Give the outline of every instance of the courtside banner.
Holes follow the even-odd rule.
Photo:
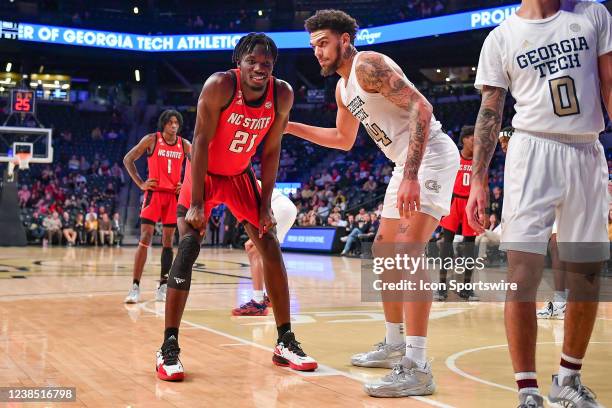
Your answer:
[[[313,227],[294,227],[289,230],[280,246],[283,249],[287,249],[304,251],[325,252],[331,252],[334,245],[336,233],[336,227],[325,227],[321,228]]]
[[[155,52],[208,51],[232,50],[238,41],[245,33],[173,35],[154,35],[114,32],[6,21],[0,21],[0,39],[103,48],[130,51]],[[356,46],[365,46],[473,30],[497,26],[518,10],[519,4],[484,9],[388,25],[364,28],[357,33]],[[310,47],[308,34],[303,31],[292,31],[290,32],[267,32],[280,49],[301,49]],[[599,2],[604,2],[604,0],[593,0]]]

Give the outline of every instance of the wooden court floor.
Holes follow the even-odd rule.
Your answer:
[[[155,353],[163,338],[163,303],[154,302],[154,290],[159,269],[159,248],[152,249],[141,285],[143,298],[139,305],[127,306],[122,302],[130,285],[134,248],[0,248],[0,386],[61,386],[77,388],[77,401],[69,403],[0,403],[0,407],[250,407],[516,407],[516,394],[503,327],[503,305],[499,303],[436,303],[432,310],[428,345],[438,391],[431,397],[387,400],[370,398],[363,393],[361,382],[384,375],[388,369],[359,369],[348,364],[352,354],[366,350],[384,338],[384,318],[379,304],[360,302],[360,260],[325,256],[284,254],[290,280],[293,327],[306,352],[318,359],[321,368],[314,373],[298,373],[272,365],[270,357],[276,334],[273,317],[230,317],[230,309],[250,298],[249,269],[244,251],[203,249],[194,270],[192,288],[180,334],[181,358],[187,374],[183,383],[167,383],[156,379],[154,371]],[[612,304],[602,304],[583,371],[584,383],[595,390],[601,402],[612,407]],[[557,367],[563,333],[563,321],[539,321],[538,355],[539,381],[543,392],[548,392],[550,376]]]

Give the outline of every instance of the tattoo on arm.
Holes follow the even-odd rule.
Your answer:
[[[475,127],[475,141],[472,172],[473,179],[478,180],[485,181],[489,164],[496,147],[501,126],[504,103],[507,91],[503,88],[486,86],[483,90],[482,95],[482,100]]]
[[[409,153],[405,164],[404,179],[416,180],[429,134],[432,111],[431,105],[405,77],[402,72],[395,69],[387,62],[381,54],[373,53],[365,53],[360,59],[356,66],[357,77],[360,84],[366,91],[380,93],[387,99],[397,106],[409,112]]]

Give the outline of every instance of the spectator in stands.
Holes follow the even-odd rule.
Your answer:
[[[89,245],[93,244],[97,246],[98,240],[98,216],[95,212],[94,208],[91,206],[89,211],[85,217],[85,231],[86,241]]]
[[[122,242],[123,236],[123,227],[120,220],[120,216],[117,212],[113,214],[112,226],[112,230],[115,238],[115,245],[120,246]]]
[[[43,223],[43,227],[46,229],[47,239],[42,242],[44,246],[48,240],[49,245],[52,245],[54,236],[56,238],[59,245],[61,245],[62,241],[62,224],[58,211],[54,211],[44,219]]]
[[[20,208],[25,208],[28,203],[32,195],[28,188],[28,186],[24,184],[21,188],[18,193],[18,199]]]
[[[366,226],[363,231],[363,233],[358,236],[359,240],[363,242],[365,241],[370,242],[368,241],[373,241],[376,234],[378,230],[380,222],[378,216],[374,213],[370,213],[370,222],[366,224]]]
[[[98,126],[91,130],[91,139],[94,141],[101,140],[103,139],[102,130]]]
[[[90,164],[85,157],[86,156],[81,156],[80,161],[80,168],[81,172],[88,172],[90,168]]]
[[[27,233],[26,233],[28,241],[35,241],[42,240],[45,234],[45,231],[43,227],[43,223],[44,219],[37,211],[34,211],[31,218],[31,221],[27,229]]]
[[[346,208],[347,199],[342,190],[339,190],[333,201],[334,206],[338,206],[341,210],[345,210]]]
[[[68,163],[68,169],[71,171],[79,171],[80,167],[80,163],[76,156],[77,155],[72,155]]]
[[[231,248],[238,247],[236,244],[236,230],[237,220],[227,207],[225,210],[223,222],[224,226],[224,238],[223,245]]]
[[[104,212],[100,214],[100,219],[98,224],[99,240],[100,245],[104,246],[107,241],[110,247],[113,245],[113,235],[112,224],[108,214]]]
[[[497,186],[492,189],[492,196],[490,202],[490,208],[491,212],[497,216],[497,219],[501,219],[502,208],[503,202],[502,189]]]
[[[360,208],[359,212],[355,217],[355,221],[358,223],[362,222],[366,222],[368,220],[368,216],[366,212],[365,208]]]
[[[369,176],[368,180],[365,182],[362,188],[363,191],[368,192],[374,192],[377,188],[377,184],[374,180],[374,178],[373,176]]]
[[[63,225],[62,232],[64,237],[68,245],[68,246],[72,246],[76,245],[77,233],[74,228],[75,224],[71,218],[68,212],[64,211],[62,219],[62,227]]]
[[[360,235],[370,231],[371,224],[369,215],[367,213],[362,217],[363,221],[358,220],[358,226],[353,229],[348,236],[341,238],[341,241],[346,242],[343,250],[341,253],[342,256],[348,255],[354,244],[358,242],[359,236]]]
[[[85,228],[84,218],[83,214],[79,212],[76,217],[74,224],[74,229],[77,235],[77,241],[79,245],[84,245],[86,242],[86,237],[87,239]]]
[[[214,246],[218,246],[219,244],[220,221],[220,216],[216,214],[213,213],[210,218],[209,222],[209,226],[211,233],[211,245]]]
[[[121,167],[118,163],[119,162],[115,162],[112,167],[111,170],[111,176],[119,180],[121,185],[125,185],[125,178],[124,173]]]

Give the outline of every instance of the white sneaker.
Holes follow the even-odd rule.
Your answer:
[[[165,302],[166,300],[167,287],[167,283],[163,283],[165,284],[158,285],[158,287],[156,293],[156,301],[159,302]]]
[[[538,319],[554,319],[563,320],[565,315],[566,302],[554,302],[548,301],[544,307],[536,311],[536,315]]]
[[[139,302],[140,294],[140,289],[138,284],[134,283],[128,294],[125,299],[124,302],[130,304],[137,303]]]

